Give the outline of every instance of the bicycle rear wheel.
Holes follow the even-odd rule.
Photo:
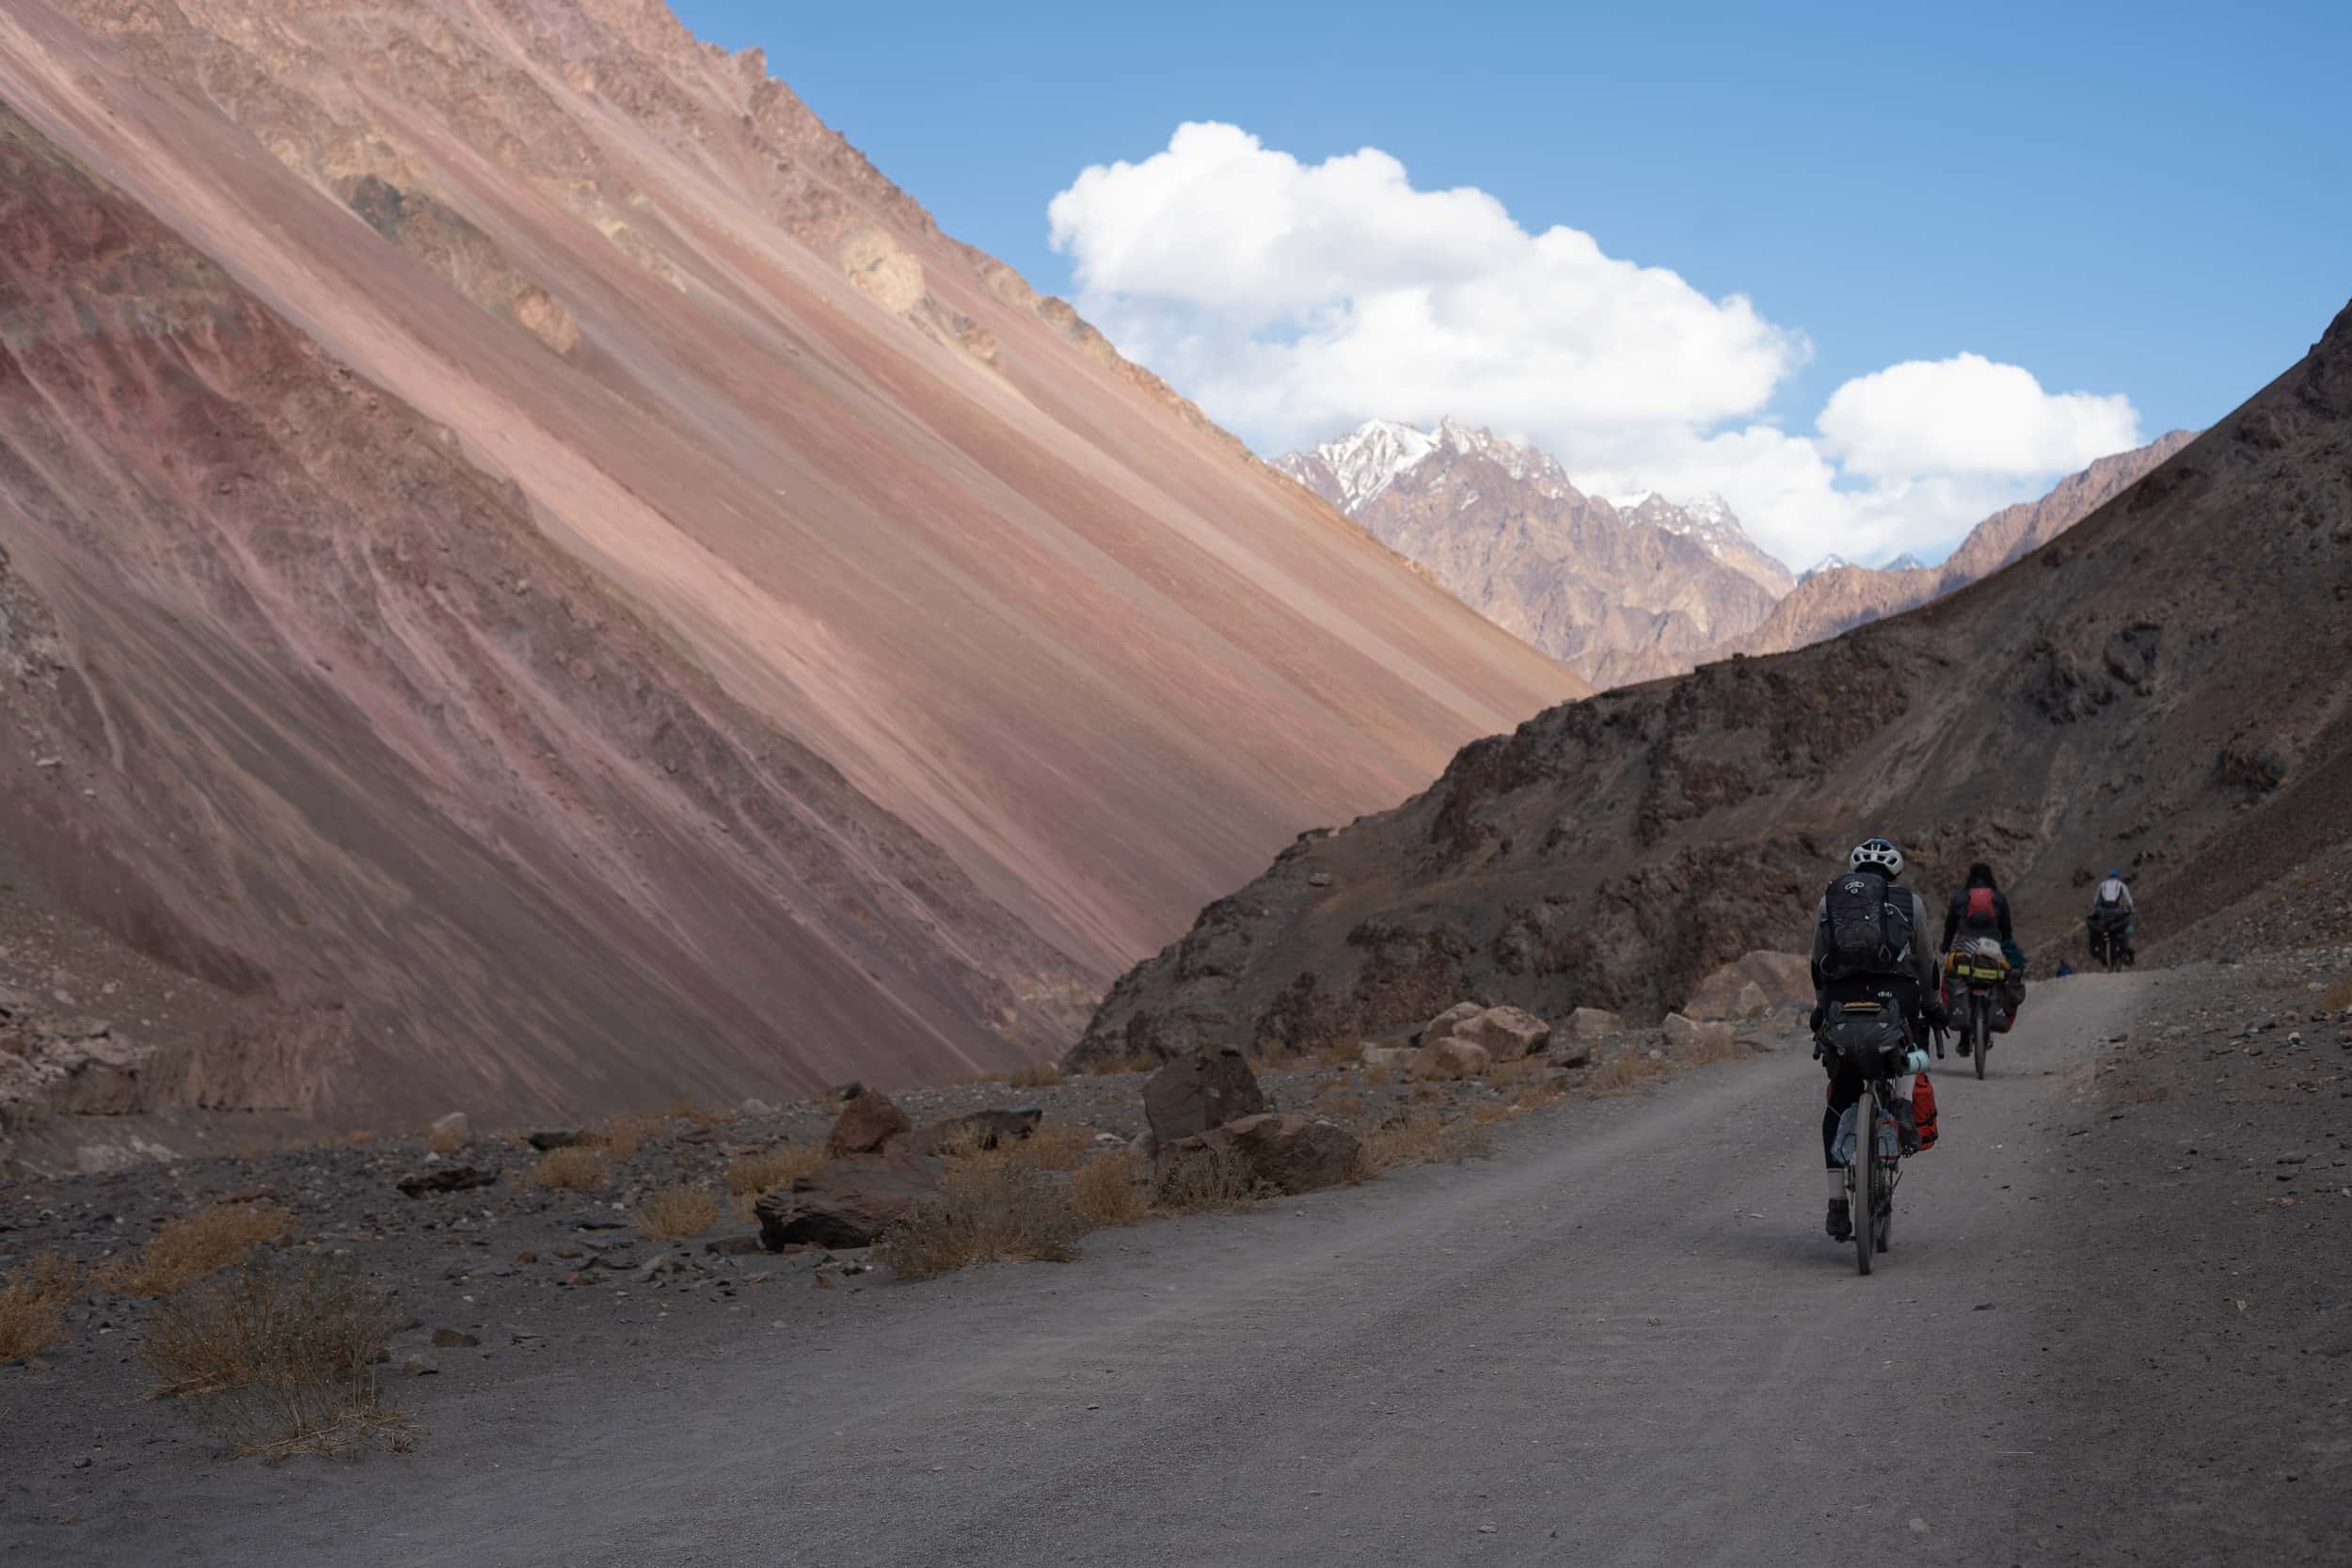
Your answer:
[[[1971,1027],[1976,1076],[1981,1081],[1986,1071],[1986,1057],[1989,1046],[1989,999],[1979,999],[1972,1008]]]
[[[1858,1273],[1866,1276],[1871,1273],[1875,1226],[1877,1110],[1876,1096],[1867,1084],[1856,1108],[1856,1141],[1849,1168],[1849,1201]]]

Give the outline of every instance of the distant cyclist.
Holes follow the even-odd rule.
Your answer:
[[[2118,954],[2124,963],[2131,964],[2135,958],[2131,939],[2136,919],[2136,905],[2128,882],[2119,869],[2111,869],[2097,888],[2089,920],[2092,931],[2110,933],[2110,940],[2118,944]]]
[[[2010,1022],[2013,1022],[2023,1002],[2026,957],[2014,940],[2010,901],[1998,888],[1989,863],[1979,861],[1970,866],[1965,887],[1951,895],[1944,923],[1940,951],[1948,955],[1959,940],[1996,940],[2009,969],[2002,1000]],[[1962,1056],[1970,1054],[1972,1043],[1963,1037],[1957,1045]]]

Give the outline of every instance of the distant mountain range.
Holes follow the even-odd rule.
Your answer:
[[[1378,419],[1322,445],[1277,458],[1275,466],[1348,514],[1482,613],[1603,688],[1680,673],[1718,657],[1799,647],[1963,587],[2055,536],[2185,445],[2190,434],[2177,431],[2142,449],[2101,459],[2040,499],[1985,518],[1940,567],[1928,567],[1908,551],[1882,568],[1863,568],[1831,553],[1799,577],[1754,543],[1722,497],[1703,494],[1677,503],[1653,491],[1607,499],[1580,492],[1552,456],[1447,419],[1428,430]]]

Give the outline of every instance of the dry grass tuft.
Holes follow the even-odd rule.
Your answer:
[[[442,1155],[453,1154],[464,1147],[464,1139],[453,1129],[429,1129],[424,1141],[424,1148],[430,1152]]]
[[[532,1171],[532,1180],[540,1186],[556,1190],[594,1190],[607,1185],[611,1180],[609,1165],[602,1148],[587,1145],[574,1145],[550,1150],[544,1154]]]
[[[2347,1008],[2352,1008],[2352,975],[2348,975],[2335,982],[2321,993],[2318,1000],[2321,1007],[2330,1012],[2340,1012]]]
[[[945,1142],[937,1151],[943,1158],[961,1164],[1012,1166],[1033,1171],[1067,1171],[1075,1168],[1094,1146],[1094,1132],[1073,1123],[1041,1122],[1026,1138],[1004,1138],[993,1148],[981,1147],[981,1134],[968,1131]]]
[[[1150,1212],[1151,1196],[1144,1162],[1134,1150],[1122,1148],[1104,1153],[1081,1164],[1071,1176],[1069,1189],[1071,1201],[1082,1217],[1093,1227],[1105,1228],[1131,1224]]]
[[[1487,1076],[1489,1083],[1499,1088],[1512,1087],[1538,1078],[1550,1070],[1550,1064],[1547,1058],[1539,1054],[1516,1058],[1500,1062],[1493,1066]]]
[[[1482,1101],[1472,1108],[1470,1114],[1470,1121],[1473,1126],[1482,1128],[1488,1127],[1506,1119],[1516,1112],[1516,1104],[1507,1101],[1492,1100]]]
[[[81,1272],[52,1250],[36,1256],[20,1265],[0,1288],[0,1362],[33,1356],[52,1345],[60,1327],[64,1307],[82,1292]]]
[[[1089,1227],[1064,1187],[1034,1170],[1008,1164],[964,1162],[952,1168],[943,1180],[940,1193],[892,1222],[876,1249],[902,1279],[924,1280],[980,1262],[1003,1259],[1068,1260],[1076,1256],[1075,1244]]]
[[[1365,1083],[1369,1087],[1386,1087],[1393,1082],[1393,1071],[1389,1066],[1376,1064],[1369,1066],[1365,1069]]]
[[[659,1129],[662,1118],[655,1117],[615,1117],[609,1120],[603,1130],[590,1140],[590,1146],[603,1148],[619,1159],[630,1159],[641,1150],[648,1137]]]
[[[1162,1064],[1159,1058],[1147,1053],[1139,1053],[1123,1057],[1104,1060],[1089,1066],[1086,1070],[1089,1075],[1100,1076],[1151,1072],[1156,1070]]]
[[[1040,1088],[1059,1085],[1064,1080],[1059,1069],[1051,1063],[1016,1069],[1007,1080],[1012,1086],[1024,1088]]]
[[[1559,1083],[1547,1079],[1540,1079],[1522,1085],[1511,1100],[1515,1107],[1522,1111],[1538,1110],[1557,1102],[1565,1097],[1565,1089]]]
[[[1316,1111],[1334,1119],[1351,1119],[1363,1114],[1366,1102],[1362,1096],[1351,1090],[1343,1082],[1333,1082],[1321,1087],[1314,1096],[1313,1106]]]
[[[730,1164],[723,1178],[730,1193],[754,1198],[785,1186],[800,1178],[814,1174],[826,1162],[823,1148],[818,1145],[783,1145],[739,1158]]]
[[[690,1100],[681,1097],[671,1105],[665,1114],[666,1119],[685,1119],[698,1126],[721,1125],[737,1120],[739,1113],[731,1107],[709,1108],[697,1105]]]
[[[255,1264],[160,1303],[141,1355],[162,1379],[158,1394],[195,1400],[199,1421],[239,1455],[337,1451],[367,1440],[405,1448],[405,1419],[383,1402],[375,1368],[405,1315],[348,1265],[318,1259],[294,1272]]]
[[[715,1197],[707,1188],[685,1184],[675,1184],[652,1191],[640,1203],[632,1215],[641,1234],[649,1241],[663,1242],[691,1238],[708,1228],[718,1218],[719,1207]]]
[[[1672,1069],[1664,1057],[1653,1057],[1641,1051],[1632,1051],[1585,1069],[1581,1083],[1588,1098],[1622,1093],[1638,1086],[1663,1079]]]
[[[1435,1112],[1422,1111],[1392,1117],[1382,1125],[1356,1128],[1363,1148],[1359,1158],[1358,1180],[1364,1180],[1410,1165],[1452,1162],[1489,1152],[1492,1144],[1482,1127],[1446,1120]]]
[[[282,1208],[264,1202],[217,1203],[165,1224],[149,1242],[137,1260],[115,1270],[104,1283],[119,1292],[145,1296],[163,1296],[231,1264],[242,1261],[255,1246],[281,1240],[292,1228],[293,1215]]]
[[[1249,1207],[1270,1196],[1251,1176],[1245,1162],[1228,1148],[1213,1147],[1208,1149],[1168,1158],[1159,1166],[1152,1184],[1152,1206],[1155,1212],[1170,1215],[1230,1212]]]

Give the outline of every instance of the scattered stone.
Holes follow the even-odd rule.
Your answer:
[[[765,1250],[761,1235],[753,1233],[716,1238],[705,1243],[703,1248],[706,1254],[722,1257],[741,1256]]]
[[[912,1125],[902,1110],[882,1092],[863,1091],[848,1101],[828,1135],[827,1151],[834,1156],[870,1153],[880,1149],[892,1138],[909,1131]]]
[[[478,1347],[481,1341],[476,1336],[461,1330],[447,1328],[440,1328],[434,1331],[432,1341],[436,1348],[446,1349]]]
[[[433,1121],[430,1125],[430,1131],[434,1135],[452,1136],[461,1144],[470,1139],[470,1122],[467,1114],[461,1111],[448,1114]]]
[[[773,1115],[775,1109],[764,1101],[756,1098],[745,1098],[739,1106],[739,1113],[744,1116],[756,1117],[764,1117]]]
[[[866,1091],[865,1085],[860,1081],[852,1081],[834,1086],[828,1092],[832,1099],[840,1101],[853,1101],[863,1095]]]
[[[1327,873],[1318,872],[1311,875],[1308,879],[1310,887],[1318,889],[1331,887],[1334,879]]]
[[[1360,1059],[1363,1066],[1379,1067],[1393,1070],[1405,1069],[1414,1054],[1412,1047],[1389,1045],[1367,1041],[1361,1047]]]
[[[397,1190],[407,1196],[455,1192],[490,1185],[497,1181],[497,1172],[470,1165],[453,1164],[403,1176],[396,1183]]]
[[[1570,1014],[1564,1026],[1565,1034],[1572,1038],[1588,1040],[1605,1036],[1624,1033],[1627,1027],[1622,1015],[1614,1012],[1579,1006]]]
[[[550,1128],[529,1131],[525,1135],[527,1143],[534,1149],[542,1152],[573,1146],[582,1141],[587,1135],[585,1129],[570,1128]]]
[[[766,1195],[754,1206],[763,1244],[771,1252],[800,1243],[838,1249],[872,1245],[894,1217],[935,1193],[941,1163],[876,1155],[836,1161],[811,1176],[799,1179],[791,1188]]]
[[[1152,1137],[1156,1145],[1164,1145],[1266,1110],[1266,1099],[1248,1063],[1239,1052],[1227,1048],[1197,1052],[1169,1061],[1148,1078],[1143,1087],[1143,1104]]]
[[[1668,1052],[1677,1054],[1717,1053],[1730,1051],[1736,1041],[1736,1033],[1730,1023],[1718,1022],[1701,1022],[1680,1014],[1668,1014],[1661,1026]]]
[[[433,1361],[420,1354],[412,1354],[405,1359],[402,1369],[404,1374],[410,1377],[420,1377],[438,1374],[438,1368]]]
[[[1454,1005],[1432,1019],[1411,1037],[1414,1044],[1424,1047],[1451,1037],[1459,1025],[1478,1016],[1486,1010],[1482,1004],[1465,1001]]]
[[[1494,1060],[1511,1060],[1541,1053],[1549,1042],[1553,1032],[1550,1024],[1515,1006],[1503,1006],[1486,1009],[1454,1026],[1451,1037],[1486,1048]]]
[[[1355,1133],[1334,1122],[1295,1114],[1267,1113],[1250,1116],[1162,1146],[1162,1161],[1172,1162],[1222,1148],[1236,1156],[1254,1180],[1287,1194],[1298,1194],[1340,1184],[1353,1178],[1362,1149]]]
[[[1582,1041],[1565,1042],[1555,1041],[1549,1058],[1554,1067],[1565,1069],[1581,1069],[1590,1065],[1592,1050],[1590,1043]]]
[[[1492,1054],[1483,1046],[1456,1038],[1442,1038],[1421,1047],[1407,1065],[1406,1076],[1418,1083],[1448,1081],[1483,1076],[1491,1066]]]

